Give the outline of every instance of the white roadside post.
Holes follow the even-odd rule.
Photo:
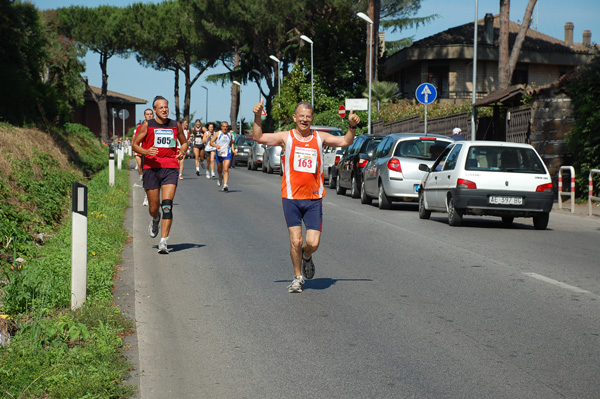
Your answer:
[[[77,182],[73,182],[72,189],[72,244],[72,252],[71,295],[71,309],[77,309],[84,303],[86,298],[87,278],[87,187]]]
[[[122,145],[119,145],[117,149],[117,167],[120,171],[121,168],[121,165],[123,157]]]
[[[109,148],[109,186],[113,188],[115,181],[115,154],[112,145]]]

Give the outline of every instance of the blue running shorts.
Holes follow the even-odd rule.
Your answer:
[[[322,199],[291,200],[286,198],[282,198],[283,207],[285,219],[288,227],[301,226],[303,221],[307,230],[313,230],[322,231]]]

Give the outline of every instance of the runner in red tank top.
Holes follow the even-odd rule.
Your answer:
[[[156,96],[153,102],[153,106],[156,117],[142,124],[133,142],[133,150],[144,155],[143,176],[143,185],[147,195],[149,204],[149,212],[152,218],[149,228],[149,233],[152,238],[157,237],[160,225],[162,231],[158,249],[160,254],[168,254],[167,242],[173,218],[172,210],[174,197],[178,181],[179,169],[179,160],[184,158],[188,143],[180,124],[169,118],[168,100],[161,96]],[[182,146],[177,148],[177,140]],[[160,212],[162,208],[162,223]]]
[[[264,106],[264,99],[252,108],[255,115],[253,130],[253,138],[260,143],[272,146],[282,146],[282,166],[283,170],[282,185],[282,197],[283,207],[290,238],[290,254],[294,271],[294,278],[287,290],[291,293],[302,292],[304,278],[311,279],[314,275],[314,263],[311,256],[318,249],[322,227],[322,198],[325,194],[323,184],[322,146],[345,147],[352,144],[356,126],[361,120],[351,109],[349,117],[350,128],[345,136],[335,136],[325,132],[311,130],[314,112],[311,103],[301,102],[297,105],[293,115],[296,128],[291,130],[273,133],[263,133],[261,116]],[[306,226],[306,238],[302,236],[302,222]]]

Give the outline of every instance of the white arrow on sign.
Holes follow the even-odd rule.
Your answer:
[[[427,85],[425,85],[421,93],[424,97],[424,101],[427,105],[429,103],[428,98],[429,95],[432,94],[432,93]]]

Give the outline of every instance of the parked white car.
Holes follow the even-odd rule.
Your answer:
[[[539,155],[532,146],[525,144],[489,141],[458,141],[443,152],[431,168],[424,164],[419,165],[420,170],[427,172],[419,189],[419,217],[427,220],[432,212],[447,212],[449,224],[454,227],[460,225],[464,215],[485,215],[501,217],[504,224],[511,224],[515,217],[532,217],[535,229],[546,230],[554,199],[551,176]]]

